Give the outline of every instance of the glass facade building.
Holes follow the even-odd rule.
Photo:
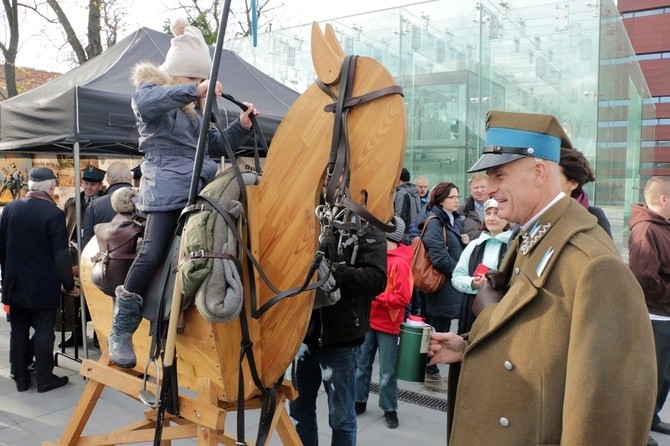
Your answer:
[[[647,180],[640,175],[640,165],[650,157],[654,139],[653,127],[644,124],[655,118],[654,105],[616,6],[612,0],[573,2],[538,2],[531,0],[461,2],[434,0],[325,21],[332,25],[346,53],[372,57],[382,62],[404,89],[408,120],[408,141],[405,164],[413,177],[425,174],[431,185],[444,180],[456,182],[465,197],[469,195],[467,170],[480,156],[485,139],[485,116],[489,109],[554,114],[563,125],[575,146],[584,152],[596,173],[596,182],[586,187],[592,203],[603,208],[610,219],[616,243],[624,252],[627,238],[627,215],[632,203],[640,201],[640,187]],[[262,33],[255,49],[249,40],[233,42],[234,50],[257,67],[298,91],[303,91],[315,78],[310,51],[310,25]]]

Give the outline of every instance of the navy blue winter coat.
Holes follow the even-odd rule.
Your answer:
[[[437,217],[429,220],[422,238],[430,260],[435,267],[447,277],[444,284],[440,289],[433,293],[426,294],[426,311],[429,316],[437,316],[455,319],[459,317],[462,293],[456,290],[451,283],[451,277],[461,255],[463,248],[460,237],[462,229],[458,214],[454,214],[455,227],[450,224],[446,211],[438,206],[433,206],[424,219],[419,222],[418,227],[423,228],[426,218],[432,216]],[[443,228],[446,228],[446,242],[444,235]]]
[[[50,310],[59,307],[61,283],[66,290],[71,290],[74,286],[71,258],[69,252],[64,212],[43,192],[29,192],[27,197],[13,201],[5,206],[0,217],[0,264],[2,271],[2,302],[11,306],[28,309]]]

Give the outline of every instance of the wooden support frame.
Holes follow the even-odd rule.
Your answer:
[[[144,411],[144,418],[130,424],[106,433],[81,436],[105,387],[111,387],[139,401],[138,395],[143,386],[143,379],[111,365],[107,355],[103,355],[99,361],[83,360],[80,374],[88,380],[80,399],[61,438],[55,442],[42,442],[42,446],[94,446],[142,443],[153,441],[156,419],[156,409],[148,409]],[[217,397],[217,390],[208,377],[199,378],[195,397],[179,394],[179,408],[180,418],[166,413],[163,430],[161,445],[169,446],[172,440],[194,438],[198,446],[212,446],[220,444],[235,446],[237,440],[236,436],[225,432],[225,418],[228,412],[236,412],[236,403],[219,401]],[[285,446],[300,446],[301,442],[286,410],[286,401],[297,398],[297,392],[286,379],[278,391],[275,412],[271,425],[268,443],[275,430]],[[252,410],[261,408],[261,397],[253,397],[245,402],[245,410]],[[148,382],[146,387],[156,392],[155,383]]]

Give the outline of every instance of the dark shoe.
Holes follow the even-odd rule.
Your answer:
[[[16,387],[18,392],[23,392],[27,391],[30,387],[31,384],[30,377],[28,377],[27,380],[21,381],[16,381]]]
[[[652,425],[651,430],[652,431],[660,433],[667,435],[670,435],[670,423],[662,422],[662,421],[654,425]]]
[[[58,348],[65,348],[74,347],[75,343],[74,336],[71,334],[65,341],[58,344]],[[78,337],[77,335],[77,346],[82,348],[83,344],[80,334]]]
[[[38,383],[37,389],[38,393],[43,393],[63,386],[67,384],[69,380],[67,376],[60,377],[52,374],[51,378],[44,383]]]
[[[389,411],[391,412],[386,412],[384,413],[384,417],[386,425],[389,429],[394,429],[398,427],[399,423],[396,411]]]
[[[365,412],[366,410],[366,402],[355,402],[355,411],[356,415],[359,415]]]
[[[648,438],[646,445],[647,446],[658,446],[658,442],[653,438],[649,435]]]

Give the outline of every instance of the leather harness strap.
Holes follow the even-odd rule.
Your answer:
[[[349,176],[349,162],[350,152],[347,125],[347,116],[350,108],[391,94],[398,94],[403,95],[402,87],[395,85],[386,87],[355,97],[351,97],[355,66],[357,56],[347,56],[343,62],[342,74],[337,96],[323,81],[317,80],[317,84],[321,90],[336,101],[324,107],[324,111],[335,113],[328,174],[325,199],[327,203],[337,206],[341,205],[360,216],[374,226],[387,233],[395,231],[395,225],[382,222],[362,205],[358,204],[348,196]]]
[[[346,99],[343,106],[348,108],[363,104],[382,97],[393,94],[398,94],[404,97],[404,93],[402,87],[397,85],[386,87],[358,96]],[[337,104],[333,103],[324,106],[324,112],[334,112]],[[317,83],[322,90],[332,93],[323,82],[317,79]]]

